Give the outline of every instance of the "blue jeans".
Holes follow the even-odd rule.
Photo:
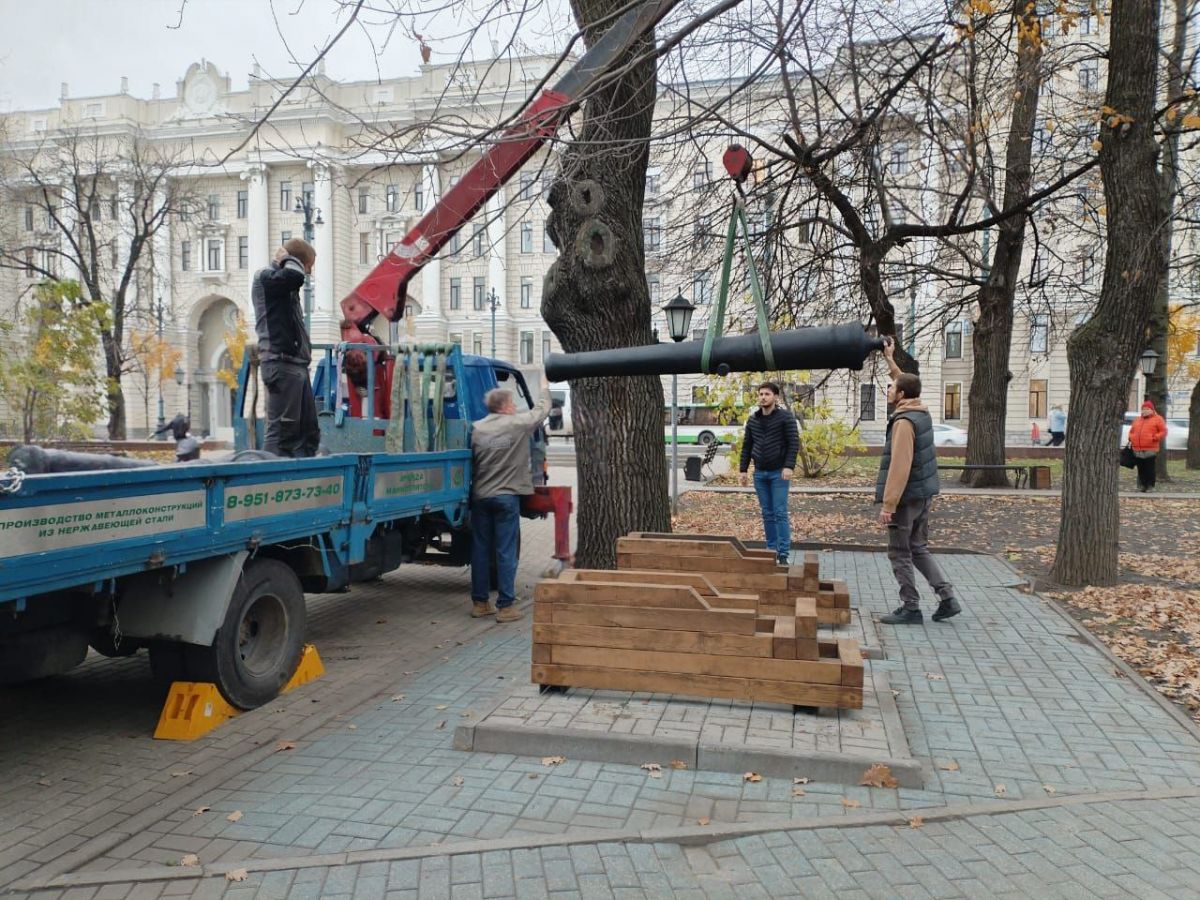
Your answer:
[[[784,559],[790,557],[790,526],[788,512],[788,494],[790,482],[783,479],[781,470],[762,471],[756,469],[754,476],[754,484],[762,515],[766,542],[768,549],[774,550],[779,558]]]
[[[519,555],[518,544],[520,524],[520,496],[502,495],[471,502],[472,555],[471,590],[473,602],[487,602],[490,595],[490,576],[492,559],[496,561],[498,596],[496,606],[501,609],[510,606],[515,602],[515,578]]]

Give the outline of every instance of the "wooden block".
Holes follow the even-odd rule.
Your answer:
[[[778,617],[773,620],[775,624],[772,643],[774,658],[785,660],[796,660],[796,622],[794,617]]]
[[[676,572],[651,569],[631,570],[608,570],[593,569],[589,570],[571,570],[575,580],[583,582],[633,580],[639,582],[670,585],[690,586],[703,596],[710,596],[717,593],[717,589],[704,574],[695,572]]]
[[[821,659],[818,644],[815,639],[801,638],[796,639],[796,660],[802,660],[813,661]]]
[[[806,639],[815,640],[817,635],[817,609],[814,598],[809,597],[798,597],[794,600],[793,611],[795,630],[797,639]]]
[[[770,633],[749,634],[612,627],[582,625],[534,624],[533,641],[545,644],[691,653],[744,657],[772,658],[772,637]]]
[[[547,664],[552,662],[552,646],[548,643],[537,643],[535,637],[535,643],[532,644],[531,651],[531,662],[537,664]]]
[[[552,620],[553,604],[547,601],[534,599],[532,619],[534,623],[542,623],[549,624]]]
[[[628,670],[647,675],[668,674],[757,679],[810,684],[840,684],[841,666],[836,658],[814,661],[659,651],[655,650],[634,650],[568,645],[552,645],[552,664]]]
[[[851,620],[851,613],[850,609],[836,609],[822,608],[818,610],[818,623],[826,625],[848,625]]]
[[[607,604],[590,605],[557,603],[553,608],[553,625],[588,625],[636,629],[645,628],[681,631],[715,632],[751,635],[755,633],[755,614],[751,611],[734,611],[714,610],[682,614],[677,610],[655,610],[644,607],[618,606]]]
[[[543,580],[535,587],[535,599],[559,603],[611,603],[622,606],[645,606],[657,608],[692,609],[705,609],[709,608],[706,600],[689,587],[682,585],[658,585],[621,581],[619,573],[614,573],[612,582],[574,582],[554,580]]]
[[[689,561],[691,570],[711,571],[715,565],[724,571],[750,572],[760,574],[786,573],[786,567],[780,567],[773,555],[752,556],[740,553],[732,546],[724,542],[673,540],[653,540],[626,537],[617,539],[618,561],[624,553],[636,557],[650,557],[668,562],[672,559],[681,559]],[[677,568],[664,564],[650,564],[650,568]]]
[[[820,581],[818,576],[806,574],[803,579],[801,588],[805,593],[816,594],[820,589]]]
[[[804,553],[803,562],[803,569],[806,576],[811,575],[819,579],[819,557],[817,553],[813,551],[809,551]]]
[[[585,687],[600,690],[662,693],[824,707],[851,708],[862,708],[862,690],[831,684],[811,684],[754,678],[736,678],[689,674],[651,673],[592,666],[534,664],[531,669],[532,682],[539,684]]]
[[[864,682],[863,659],[857,642],[849,639],[839,639],[837,643],[839,660],[841,664],[841,685],[862,689]]]

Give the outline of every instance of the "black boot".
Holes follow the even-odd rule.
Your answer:
[[[959,614],[962,610],[960,603],[953,597],[940,600],[938,607],[932,615],[932,618],[935,622],[947,619]]]
[[[882,616],[879,621],[883,624],[900,624],[923,625],[924,620],[922,612],[919,608],[913,609],[901,606],[889,614]]]

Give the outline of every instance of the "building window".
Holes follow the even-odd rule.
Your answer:
[[[907,143],[901,142],[891,146],[889,156],[887,168],[890,173],[898,175],[903,175],[908,174],[909,168],[909,148]]]
[[[34,229],[34,211],[32,206],[26,206],[24,210],[24,230],[31,233]]]
[[[424,187],[422,179],[418,178],[413,187],[414,205],[415,210],[419,212],[424,210]]]
[[[533,285],[531,277],[522,277],[520,285],[520,305],[522,309],[530,309],[532,306],[532,291]]]
[[[659,308],[661,300],[661,285],[659,275],[650,275],[647,279],[648,295],[653,311]]]
[[[236,214],[238,219],[246,219],[248,216],[248,190],[240,190],[237,192],[236,207]]]
[[[1052,133],[1049,128],[1043,124],[1038,126],[1035,130],[1034,137],[1034,145],[1036,153],[1044,153],[1049,152],[1052,146]]]
[[[449,343],[456,345],[461,349],[462,345],[463,336],[461,332],[449,332]]]
[[[292,238],[292,232],[289,230],[282,230],[281,233],[281,239],[280,241],[281,245],[284,244]]]
[[[457,254],[461,248],[461,230],[456,230],[450,238],[448,243],[449,253],[452,255]]]
[[[473,308],[477,311],[482,311],[485,307],[485,278],[477,276],[473,278]]]
[[[707,215],[698,215],[694,224],[694,233],[695,247],[703,249],[708,247],[710,236],[710,217]]]
[[[248,259],[249,253],[248,236],[239,236],[238,241],[238,268],[244,270],[248,268]]]
[[[292,211],[292,183],[290,180],[280,182],[280,210],[287,212]]]
[[[190,271],[191,267],[191,240],[185,240],[181,242],[181,271]]]
[[[461,310],[461,278],[454,277],[449,280],[449,306],[451,310]]]
[[[943,420],[957,420],[961,418],[961,384],[945,384],[944,395],[944,399]]]
[[[224,241],[220,239],[210,239],[206,241],[206,271],[213,272],[219,272],[224,270]]]
[[[84,108],[84,118],[99,118],[103,115],[104,107],[103,102],[94,102],[90,103],[87,103]]]
[[[529,365],[533,363],[534,333],[531,331],[521,331],[520,348],[520,363],[524,365]]]
[[[659,170],[647,170],[645,177],[645,197],[652,198],[659,196],[661,175]]]
[[[481,224],[474,225],[472,240],[473,244],[473,252],[476,257],[483,257],[485,248],[485,234],[486,236],[485,226]]]
[[[397,186],[393,184],[389,184],[386,188],[386,208],[387,212],[394,213],[398,211],[398,191]]]
[[[535,198],[537,180],[533,173],[521,173],[520,178],[520,188],[517,199],[520,201],[529,201]]]
[[[709,304],[712,298],[711,294],[712,290],[708,271],[695,271],[693,274],[693,302],[697,305]]]
[[[483,355],[483,334],[480,332],[474,332],[472,344],[474,355],[481,356]]]
[[[358,187],[358,212],[361,216],[367,214],[369,209],[369,187]]]
[[[1094,93],[1098,91],[1099,87],[1099,69],[1098,62],[1094,60],[1090,60],[1079,63],[1079,81],[1081,90],[1086,93]]]
[[[542,361],[544,362],[548,356],[552,353],[552,342],[551,333],[548,331],[542,331]]]
[[[368,232],[361,232],[359,236],[359,259],[360,265],[365,265],[369,264],[371,260],[370,245],[371,234]]]
[[[52,278],[56,276],[56,270],[57,252],[50,249],[42,249],[40,252],[40,269]]]
[[[1029,417],[1034,418],[1045,418],[1047,414],[1047,379],[1031,379],[1029,385]]]
[[[860,406],[859,417],[861,421],[874,421],[876,417],[875,410],[876,389],[875,384],[860,384]]]
[[[1030,335],[1030,354],[1046,354],[1048,349],[1049,316],[1045,314],[1035,314],[1032,319]]]
[[[109,241],[110,263],[111,267],[115,269],[119,263],[117,239],[114,239]]]
[[[552,254],[556,253],[557,249],[552,240],[548,226],[544,222],[543,229],[543,253]]]
[[[1080,279],[1082,284],[1091,284],[1094,278],[1095,272],[1095,254],[1087,253],[1080,258]]]
[[[945,359],[962,359],[962,345],[963,331],[961,321],[947,323],[945,330],[944,339]]]
[[[522,221],[520,225],[520,253],[532,253],[533,229],[532,223],[528,221]]]
[[[693,328],[691,340],[697,342],[705,340],[707,333],[707,328]]]
[[[218,195],[210,194],[207,201],[207,212],[209,221],[215,221],[219,219],[220,215],[220,200]]]
[[[302,185],[302,196],[304,204],[310,206],[314,204],[315,199],[314,184],[311,182],[304,182]]]
[[[705,160],[700,160],[694,165],[693,172],[693,188],[698,190],[706,187],[710,182],[712,178],[712,164]]]
[[[1078,20],[1079,35],[1090,35],[1095,33],[1095,23],[1090,13],[1083,13]]]
[[[661,250],[661,223],[658,217],[645,218],[643,223],[644,237],[644,245],[646,253],[653,253]]]
[[[34,252],[31,248],[24,251],[25,263],[25,274],[26,278],[32,279],[36,276],[36,271],[34,263]]]

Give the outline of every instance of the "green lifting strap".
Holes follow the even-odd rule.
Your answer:
[[[743,205],[740,200],[735,199],[734,206],[730,216],[725,244],[717,305],[708,325],[702,350],[701,372],[712,375],[711,354],[714,341],[722,336],[728,297],[734,247],[740,225],[746,257],[752,297],[754,301],[758,330],[767,370],[775,370],[775,364],[766,309],[749,235],[749,228]]]
[[[394,360],[392,381],[391,404],[392,415],[386,431],[385,446],[388,453],[405,453],[405,407],[408,397],[407,371],[405,349],[401,344],[394,348]]]

